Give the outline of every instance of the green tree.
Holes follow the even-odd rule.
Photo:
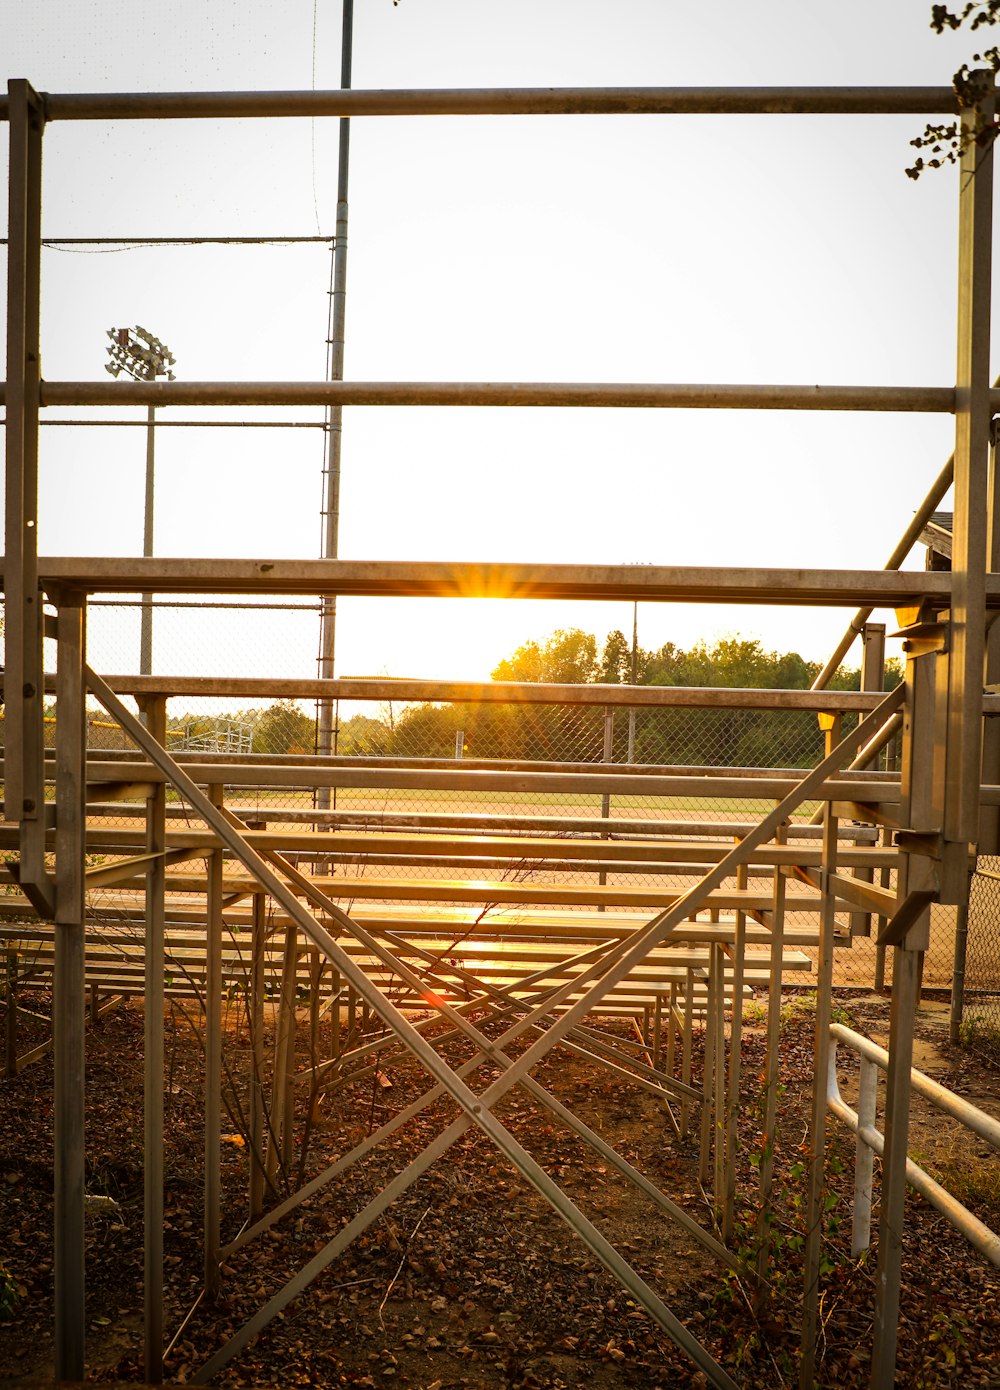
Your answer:
[[[599,666],[597,678],[600,683],[611,684],[629,684],[631,677],[631,648],[624,635],[620,630],[614,630],[608,634]]]
[[[392,732],[381,720],[359,713],[339,725],[337,737],[337,752],[349,756],[386,756],[389,752],[392,736]]]
[[[254,718],[253,751],[276,754],[312,753],[315,746],[315,721],[303,712],[293,700],[285,699],[273,704]]]
[[[595,636],[578,628],[556,630],[542,645],[532,640],[517,648],[512,656],[501,661],[492,673],[493,680],[556,683],[591,683],[598,678],[597,644]]]

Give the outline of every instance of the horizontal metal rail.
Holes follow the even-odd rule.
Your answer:
[[[755,821],[639,820],[605,817],[566,817],[559,815],[498,815],[473,813],[403,812],[358,809],[333,811],[281,807],[280,818],[282,823],[375,830],[406,829],[440,833],[461,830],[507,835],[532,831],[555,835],[592,837],[608,831],[610,841],[623,841],[650,836],[678,835],[720,839],[741,838]],[[120,820],[145,817],[145,790],[140,801],[109,800],[87,804],[90,816],[112,816]],[[841,842],[873,844],[878,833],[873,826],[854,825],[840,826],[838,837]],[[818,840],[821,828],[800,822],[787,827],[788,840]],[[265,817],[258,806],[232,808],[244,822]],[[178,805],[167,804],[166,819],[190,822],[187,809]],[[9,825],[0,831],[0,849],[5,847],[3,836],[11,831]]]
[[[186,382],[42,381],[40,389],[41,406],[160,405],[302,406],[597,407],[692,409],[811,410],[954,413],[956,396],[953,387],[864,385],[530,382],[322,381]],[[1000,403],[998,390],[994,407]]]
[[[954,89],[944,86],[904,87],[742,87],[680,88],[655,87],[450,89],[412,89],[245,92],[49,93],[41,95],[46,120],[126,120],[175,118],[188,119],[266,117],[298,118],[406,115],[719,114],[905,114],[909,115],[956,114],[958,107]],[[0,98],[0,118],[8,119],[8,101]]]
[[[551,773],[464,770],[460,761],[440,770],[382,769],[376,765],[357,767],[329,767],[184,761],[183,769],[199,785],[218,783],[230,787],[336,787],[438,790],[549,792],[671,797],[781,798],[804,774],[767,774],[749,777],[633,775],[627,772]],[[900,801],[900,781],[884,779],[882,774],[860,774],[821,782],[812,799],[879,803]],[[87,762],[88,783],[142,782],[159,783],[169,780],[159,768],[146,763]]]
[[[628,764],[609,762],[413,757],[395,757],[370,754],[281,754],[238,752],[231,753],[213,749],[188,749],[171,749],[171,755],[180,766],[201,765],[209,761],[218,766],[246,768],[277,767],[344,769],[373,768],[384,774],[389,771],[465,773],[548,773],[598,776],[626,774],[637,777],[698,777],[754,780],[765,776],[792,782],[800,780],[805,768],[639,763]],[[88,751],[89,763],[94,765],[135,763],[135,751],[94,748]],[[874,783],[887,783],[898,789],[899,775],[893,772],[872,771],[860,768],[847,770],[857,771]],[[55,758],[51,750],[46,750],[45,762],[54,768]]]
[[[507,563],[501,562],[188,558],[70,557],[39,557],[39,584],[47,593],[62,587],[93,593],[253,593],[294,593],[375,596],[537,598],[766,604],[838,607],[869,603],[877,607],[915,607],[925,598],[944,609],[951,603],[952,574],[944,571],[887,571]],[[1000,576],[986,576],[987,604],[1000,608]]]
[[[885,1142],[883,1134],[875,1127],[876,1072],[888,1070],[889,1054],[875,1043],[845,1026],[832,1023],[827,1090],[827,1108],[856,1135],[855,1199],[852,1248],[855,1255],[869,1247],[870,1235],[874,1154],[883,1155]],[[906,1161],[906,1181],[928,1201],[991,1263],[1000,1268],[1000,1235],[990,1229],[910,1158]],[[917,1070],[910,1069],[910,1087],[1000,1151],[1000,1122]],[[858,1054],[862,1065],[858,1108],[857,1112],[842,1099],[837,1076],[837,1043],[844,1044]]]
[[[821,691],[679,686],[647,686],[505,682],[475,682],[382,678],[297,679],[266,677],[196,677],[161,675],[107,675],[103,678],[116,694],[214,697],[322,699],[352,701],[393,701],[584,705],[589,706],[714,708],[772,710],[868,712],[883,698],[879,692],[848,690]],[[46,691],[55,691],[55,676],[46,677]]]
[[[1000,1151],[1000,1120],[990,1116],[946,1087],[914,1068],[911,1072],[911,1088],[939,1107]],[[835,1041],[841,1042],[884,1071],[888,1065],[888,1053],[869,1039],[840,1024],[831,1024],[831,1034]]]
[[[446,856],[459,861],[499,856],[549,865],[557,861],[587,862],[595,859],[624,864],[687,865],[718,861],[732,846],[724,837],[714,841],[654,840],[584,837],[498,836],[490,834],[401,833],[384,830],[306,831],[282,828],[245,830],[245,839],[254,846],[297,853],[304,857],[329,852],[347,856],[380,855],[403,862]],[[88,852],[110,854],[138,854],[146,843],[143,826],[88,826],[86,837]],[[764,845],[752,854],[749,863],[757,867],[774,865],[819,866],[822,862],[822,849],[815,845]],[[890,847],[840,847],[837,865],[846,868],[895,868],[900,851]],[[172,849],[201,849],[206,853],[223,845],[211,831],[186,826],[166,830],[167,846]],[[0,851],[17,847],[16,826],[0,823]],[[282,808],[274,814],[283,824],[285,814]],[[0,879],[10,868],[0,865]]]

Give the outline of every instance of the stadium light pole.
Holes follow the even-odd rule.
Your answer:
[[[164,343],[139,325],[132,328],[113,328],[106,331],[111,343],[107,350],[111,360],[104,369],[116,379],[123,371],[136,381],[153,381],[160,376],[172,381],[176,376],[171,369],[176,359]],[[154,512],[154,469],[155,407],[150,405],[147,412],[147,427],[143,545],[143,557],[153,556]],[[140,674],[147,675],[152,672],[152,594],[143,593],[141,599]]]

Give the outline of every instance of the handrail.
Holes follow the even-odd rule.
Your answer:
[[[879,87],[593,87],[406,89],[239,92],[46,93],[42,96],[46,120],[92,120],[279,117],[290,118],[443,115],[679,114],[866,114],[955,115],[958,100],[952,87],[928,85]],[[8,119],[9,100],[0,97],[0,119]]]
[[[856,1135],[855,1195],[851,1253],[858,1255],[870,1245],[873,1167],[874,1154],[883,1155],[885,1142],[883,1134],[875,1127],[876,1070],[888,1071],[889,1053],[857,1032],[838,1024],[830,1024],[830,1034],[833,1045],[830,1050],[827,1089],[827,1108]],[[1000,1268],[1000,1235],[985,1225],[949,1192],[908,1157],[905,1174],[910,1185],[929,1201],[969,1242],[994,1265]],[[914,1068],[910,1068],[910,1087],[1000,1151],[1000,1122]],[[860,1057],[861,1073],[857,1112],[841,1097],[837,1075],[837,1042],[850,1047]]]
[[[104,679],[117,695],[161,695],[168,698],[195,697],[320,699],[349,701],[499,704],[545,704],[635,708],[699,708],[748,709],[767,712],[820,712],[867,713],[881,702],[883,692],[852,690],[817,692],[807,689],[706,686],[639,685],[505,681],[471,681],[401,677],[341,677],[329,678],[277,676],[233,677],[174,675],[164,672],[151,675],[105,674]],[[44,677],[46,694],[56,691],[56,675],[50,672]],[[3,689],[3,674],[0,670],[0,693]]]

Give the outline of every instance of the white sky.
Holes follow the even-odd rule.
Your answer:
[[[947,385],[954,381],[955,172],[906,179],[920,118],[626,117],[357,119],[353,122],[346,371],[348,379],[895,383]],[[341,557],[879,568],[953,446],[950,417],[727,412],[356,409],[345,411]],[[694,5],[663,0],[356,0],[355,87],[614,85],[944,85],[975,45],[966,36],[934,37],[926,0],[759,0]],[[181,379],[322,379],[329,261],[325,247],[145,249],[116,254],[43,253],[43,370],[48,379],[102,379],[107,327],[141,323],[171,345]],[[123,123],[54,123],[45,135],[45,235],[313,234],[334,231],[336,121]],[[10,0],[0,10],[0,46],[8,71],[47,91],[301,89],[313,84],[313,0],[178,0],[159,6],[76,0]],[[161,430],[157,437],[157,554],[307,557],[319,554],[321,437],[318,431]],[[631,605],[340,601],[337,672],[481,678],[520,642],[563,626],[631,630]],[[139,554],[142,535],[143,430],[44,429],[40,539],[42,553]],[[181,611],[157,617],[155,668],[173,673],[313,674],[317,631],[312,613],[206,622]],[[639,637],[645,647],[733,631],[822,660],[843,628],[847,613],[640,606]],[[136,631],[94,613],[91,658],[107,671],[136,668]],[[340,4],[321,0],[316,9],[315,86],[338,86]]]

